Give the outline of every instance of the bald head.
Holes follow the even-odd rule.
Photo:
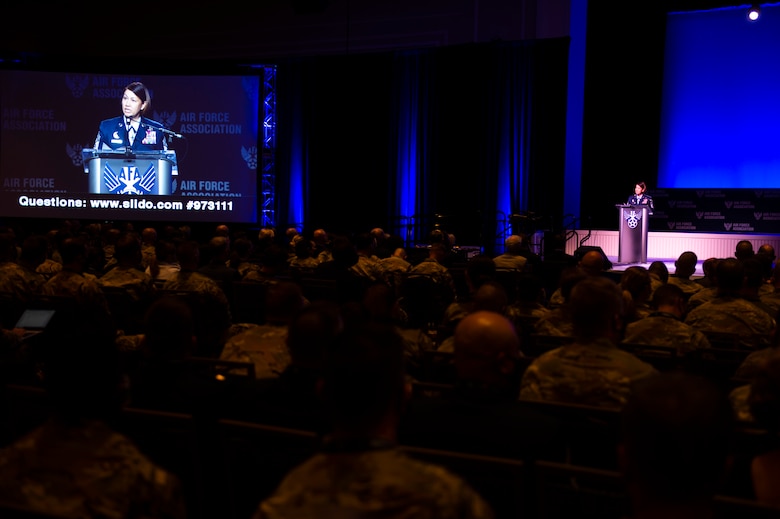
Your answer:
[[[475,381],[500,386],[511,382],[510,377],[515,371],[515,359],[523,354],[520,351],[520,340],[514,326],[511,321],[499,313],[485,310],[479,310],[469,314],[460,321],[454,332],[454,347],[456,372],[459,379]]]
[[[600,251],[595,250],[591,250],[585,253],[579,263],[579,265],[587,274],[598,274],[604,270],[604,259]]]

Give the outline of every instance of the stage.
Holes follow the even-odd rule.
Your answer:
[[[664,261],[671,274],[675,270],[674,263],[681,253],[688,251],[694,252],[699,258],[695,277],[702,276],[701,265],[705,259],[713,257],[721,258],[733,257],[738,241],[749,240],[756,251],[763,244],[771,244],[776,251],[780,251],[780,234],[755,234],[684,232],[648,232],[647,255],[647,263],[618,264],[619,248],[618,230],[576,230],[573,237],[567,241],[565,252],[573,255],[579,246],[591,246],[600,247],[613,264],[613,270],[622,271],[631,266],[639,266],[648,267],[652,261]]]

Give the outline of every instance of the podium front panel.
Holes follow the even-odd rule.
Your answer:
[[[99,152],[85,153],[84,160],[85,171],[89,176],[89,192],[95,194],[163,195],[171,195],[172,185],[171,177],[175,162],[175,152],[171,151],[129,154],[112,152]]]
[[[647,263],[647,245],[649,225],[648,208],[646,205],[618,205],[619,220],[618,224],[619,234],[619,248],[618,263],[624,264],[639,263]]]

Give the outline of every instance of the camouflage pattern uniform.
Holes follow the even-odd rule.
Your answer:
[[[382,279],[379,264],[379,260],[375,255],[368,256],[363,254],[359,254],[357,263],[349,268],[355,274],[371,281],[377,281]]]
[[[773,315],[777,315],[780,311],[780,291],[773,291],[765,293],[759,295],[760,301],[773,312]]]
[[[52,277],[57,273],[62,270],[62,266],[61,262],[56,261],[52,259],[46,259],[41,264],[36,267],[36,272],[42,274],[46,280],[50,279]]]
[[[42,287],[42,294],[74,298],[77,303],[94,306],[102,310],[107,314],[110,314],[108,302],[96,276],[86,273],[79,273],[68,270],[62,270],[46,282]]]
[[[687,298],[700,291],[705,287],[698,283],[694,280],[689,278],[687,279],[678,277],[674,275],[670,275],[667,282],[678,286],[682,289]]]
[[[543,335],[564,336],[569,337],[573,336],[573,326],[568,308],[564,307],[557,307],[541,317],[536,321],[534,329],[535,333]]]
[[[408,274],[412,267],[411,263],[401,257],[395,256],[390,256],[386,258],[380,259],[377,268],[380,278],[393,287],[401,287],[404,277]]]
[[[232,336],[227,340],[221,355],[221,359],[230,361],[247,362],[255,364],[256,378],[274,378],[279,376],[291,363],[290,355],[286,343],[288,327],[286,326],[248,324],[242,331]]]
[[[767,347],[752,352],[745,358],[735,372],[735,378],[746,380],[752,379],[772,356],[777,354],[777,347]]]
[[[690,313],[690,311],[706,302],[710,301],[717,297],[718,291],[718,287],[705,287],[705,288],[691,295],[688,300],[687,309]]]
[[[197,272],[180,271],[162,284],[162,290],[173,290],[199,292],[210,296],[224,312],[224,314],[227,318],[227,323],[231,322],[229,302],[225,293],[217,283],[212,279],[204,275]]]
[[[563,402],[603,407],[620,408],[625,404],[630,393],[630,387],[633,382],[644,377],[657,373],[655,368],[632,354],[620,349],[608,339],[602,338],[590,343],[575,343],[554,349],[537,357],[526,370],[522,379],[519,399],[525,399]]]
[[[487,502],[459,477],[437,465],[412,459],[395,448],[389,448],[355,452],[319,453],[289,473],[272,496],[261,502],[253,519],[275,519],[309,517],[434,517],[442,519],[462,519],[493,518],[493,512]]]
[[[156,248],[154,244],[150,244],[142,244],[141,255],[142,253],[141,264],[145,270],[146,268],[154,262],[156,258]]]
[[[426,258],[412,268],[409,272],[409,276],[426,276],[432,279],[435,285],[439,286],[450,300],[455,300],[456,290],[454,280],[448,268],[431,258]]]
[[[750,409],[749,399],[751,391],[751,384],[745,384],[735,388],[729,393],[728,397],[735,414],[735,418],[740,421],[747,422],[753,422],[755,421]]]
[[[522,271],[524,270],[528,260],[522,256],[505,253],[493,258],[493,260],[498,270],[517,271]]]
[[[98,280],[101,286],[116,287],[124,288],[133,296],[136,301],[142,300],[151,294],[154,289],[153,279],[150,275],[135,268],[129,268],[118,266],[112,269],[101,276]]]
[[[682,355],[697,350],[711,347],[709,340],[701,331],[683,322],[675,315],[663,312],[653,312],[647,316],[627,325],[623,340],[627,343],[653,345],[677,348],[677,354]]]
[[[55,421],[50,421],[0,451],[0,501],[60,517],[101,517],[105,518],[146,517],[185,518],[185,507],[180,480],[151,462],[129,439],[97,421],[88,422],[78,427],[67,427]]]
[[[18,300],[24,302],[28,301],[35,296],[41,293],[41,289],[46,280],[42,274],[29,270],[14,262],[5,262],[0,265],[0,292],[11,294]]]
[[[685,320],[686,323],[706,333],[713,332],[735,334],[750,336],[766,336],[757,342],[751,342],[748,338],[745,343],[747,346],[760,347],[768,345],[768,337],[775,333],[776,321],[764,311],[751,302],[739,297],[723,296],[714,299],[695,308],[689,312]]]

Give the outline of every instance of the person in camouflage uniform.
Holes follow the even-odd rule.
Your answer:
[[[156,243],[158,239],[158,235],[157,230],[153,227],[145,227],[141,233],[141,241],[142,239],[141,248],[142,255],[141,264],[142,268],[145,269],[154,262],[156,255]]]
[[[265,324],[246,324],[240,332],[230,337],[226,342],[221,354],[222,360],[250,362],[255,365],[256,378],[265,378],[278,377],[290,364],[290,354],[286,344],[289,325],[295,315],[304,307],[306,302],[300,286],[296,282],[281,281],[267,285],[265,301]]]
[[[619,285],[607,278],[595,275],[579,281],[573,288],[568,305],[571,311],[574,337],[575,341],[542,354],[533,361],[524,373],[521,384],[519,399],[555,401],[615,408],[623,407],[629,395],[631,383],[657,372],[655,368],[632,354],[616,347],[622,331],[624,301]]]
[[[447,249],[445,245],[441,243],[434,243],[430,245],[428,257],[416,265],[412,267],[409,273],[409,277],[424,276],[430,278],[438,289],[439,295],[445,307],[455,300],[456,294],[456,290],[454,280],[449,270],[443,263],[447,253]]]
[[[528,261],[528,259],[522,255],[524,249],[523,238],[519,235],[514,234],[509,236],[504,240],[505,252],[493,258],[497,269],[513,271],[523,271]]]
[[[441,466],[412,458],[397,447],[397,431],[404,403],[405,387],[403,349],[400,338],[390,325],[376,323],[356,325],[342,335],[327,356],[323,375],[322,392],[325,412],[331,425],[319,452],[288,473],[274,493],[260,503],[254,515],[254,519],[274,519],[306,517],[363,517],[367,516],[460,518],[465,519],[494,517],[491,506],[462,479]]]
[[[706,336],[700,331],[683,322],[686,310],[685,294],[679,286],[672,284],[664,284],[659,287],[653,295],[651,306],[654,310],[649,315],[634,322],[627,324],[623,342],[627,343],[653,345],[677,348],[678,355],[683,355],[694,351],[712,347]]]
[[[105,518],[152,517],[174,519],[187,516],[182,484],[177,476],[152,462],[129,438],[110,425],[119,412],[124,399],[120,358],[113,344],[116,331],[108,320],[97,320],[74,307],[58,309],[45,332],[36,336],[36,348],[42,361],[48,401],[53,406],[49,419],[0,451],[0,502],[52,517],[101,517]]]
[[[84,271],[87,260],[87,245],[82,237],[72,237],[64,240],[60,248],[63,264],[63,268],[43,285],[41,291],[43,295],[50,295],[58,297],[72,298],[76,304],[90,307],[106,315],[110,315],[108,303],[97,277]]]
[[[374,253],[374,241],[372,236],[367,232],[363,232],[356,235],[353,242],[358,256],[357,262],[349,268],[355,275],[359,276],[366,281],[366,284],[381,280],[381,273],[379,269],[379,259]]]
[[[102,287],[112,287],[123,288],[132,296],[135,301],[150,301],[155,289],[151,275],[146,273],[142,269],[142,253],[141,242],[134,233],[124,233],[117,241],[115,248],[115,257],[117,261],[116,265],[97,279]]]
[[[400,296],[401,288],[404,278],[412,268],[411,264],[407,259],[407,251],[402,247],[396,247],[390,256],[379,259],[378,270],[381,279],[386,283],[394,288],[396,295]]]
[[[199,349],[196,356],[206,356],[219,355],[224,345],[232,320],[232,316],[229,301],[225,293],[216,281],[198,272],[200,252],[198,242],[194,240],[185,240],[178,244],[177,253],[181,270],[163,283],[159,290],[162,293],[178,292],[185,295],[194,306]]]
[[[696,270],[698,259],[697,255],[691,251],[687,251],[680,254],[675,262],[675,272],[670,275],[667,282],[680,286],[688,298],[704,288],[701,284],[697,283],[692,277]]]
[[[727,258],[718,263],[716,274],[718,289],[717,296],[709,302],[704,303],[690,311],[685,319],[685,323],[705,333],[711,332],[733,334],[745,336],[744,345],[748,347],[762,347],[768,345],[770,339],[776,331],[776,321],[763,310],[740,295],[745,277],[745,268],[743,262],[735,258]]]
[[[31,236],[25,239],[22,245],[20,255],[16,260],[16,243],[15,236],[9,233],[5,233],[0,236],[0,292],[11,295],[16,300],[23,303],[31,300],[41,292],[41,288],[46,280],[43,275],[35,271],[36,267],[44,260],[46,251],[46,242],[43,236]]]

